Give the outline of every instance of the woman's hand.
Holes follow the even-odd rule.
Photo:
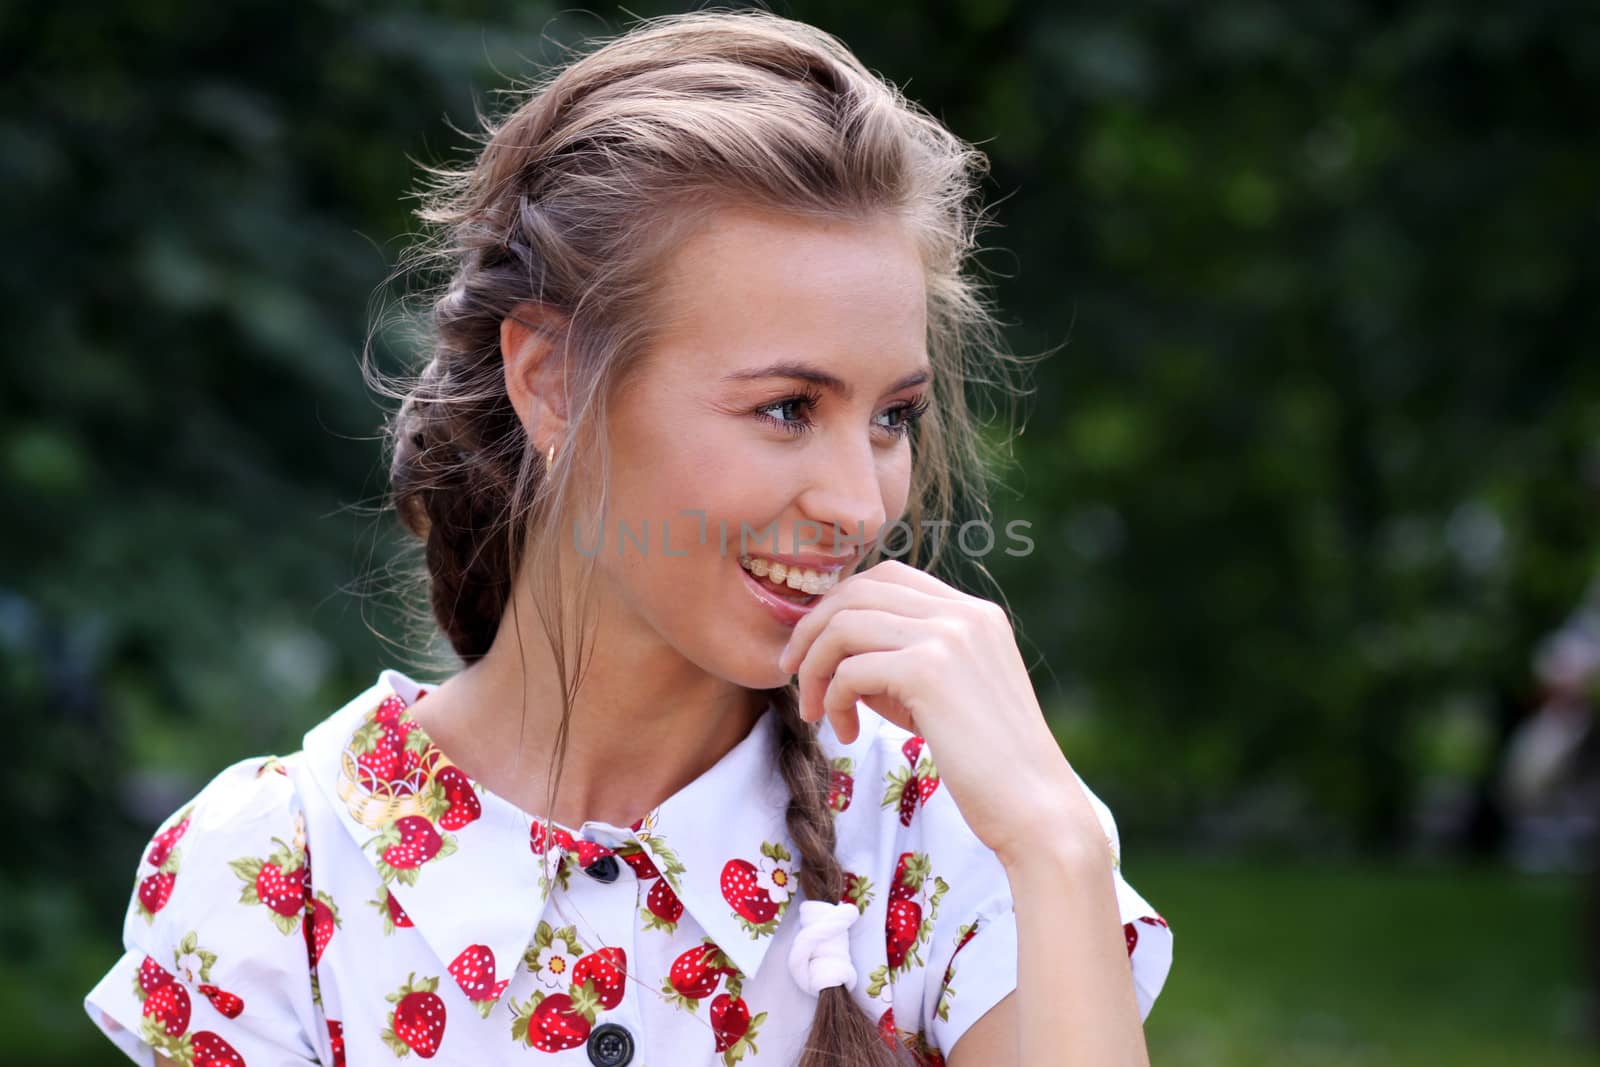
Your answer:
[[[928,573],[890,559],[839,581],[795,627],[778,665],[798,675],[801,717],[813,723],[827,714],[840,740],[850,744],[859,734],[858,698],[888,720],[925,738],[944,782],[972,831],[1009,867],[1041,844],[1041,827],[1054,827],[1057,845],[1063,828],[1076,827],[1078,847],[1104,850],[1106,839],[1095,814],[1044,719],[1006,614],[997,604],[958,591]]]

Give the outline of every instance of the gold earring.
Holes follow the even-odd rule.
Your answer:
[[[553,441],[548,448],[546,453],[547,467],[552,466],[555,449],[555,445]]]

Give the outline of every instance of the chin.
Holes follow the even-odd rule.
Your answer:
[[[723,676],[733,683],[748,689],[759,690],[767,690],[779,688],[788,683],[792,676],[784,673],[776,664],[777,650],[774,650],[769,657],[764,655],[744,657],[745,661],[737,665],[734,669],[723,672]]]

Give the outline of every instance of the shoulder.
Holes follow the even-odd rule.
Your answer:
[[[224,874],[235,874],[234,856],[281,851],[280,865],[303,866],[305,819],[301,790],[293,770],[299,754],[286,757],[259,756],[237,761],[214,776],[193,798],[168,817],[156,831],[139,861],[139,883],[133,915],[153,927],[161,919],[200,906],[211,907],[216,895],[210,890]]]
[[[180,1062],[207,1049],[230,1048],[249,1059],[248,1049],[266,1047],[250,1035],[274,1034],[273,1054],[307,1058],[315,1054],[311,1038],[316,1016],[304,924],[310,887],[306,824],[295,755],[250,757],[226,767],[160,824],[141,851],[123,927],[124,954],[84,1000],[91,1018],[129,1054],[141,1059],[151,1047]]]

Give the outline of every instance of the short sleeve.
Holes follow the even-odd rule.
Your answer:
[[[304,926],[310,884],[304,809],[282,761],[258,757],[228,767],[166,821],[142,851],[123,931],[124,954],[85,997],[84,1006],[92,1021],[134,1062],[151,1065],[156,1049],[175,1062],[281,1067],[318,1063],[316,1046],[308,1035],[317,1033],[317,1011]]]
[[[964,1032],[1017,987],[1017,932],[1009,878],[997,855],[975,836],[946,788],[940,787],[925,799],[915,818],[921,829],[920,847],[929,860],[932,910],[926,969],[923,974],[921,1015],[927,1044],[946,1058]]]
[[[1141,1021],[1147,1019],[1170,971],[1173,958],[1173,934],[1167,921],[1130,883],[1125,876],[1119,831],[1109,808],[1078,775],[1078,780],[1100,822],[1113,857],[1113,882],[1128,952]]]
[[[942,899],[933,918],[927,970],[924,975],[923,1012],[928,1043],[946,1057],[969,1027],[1017,987],[1018,935],[1009,878],[997,855],[973,834],[947,789],[938,788],[925,802],[918,819],[923,821],[923,840]],[[1170,970],[1173,938],[1167,923],[1125,879],[1121,865],[1120,838],[1109,808],[1079,778],[1104,831],[1113,856],[1113,881],[1122,929],[1129,950],[1132,975],[1141,1021],[1147,1018]]]

